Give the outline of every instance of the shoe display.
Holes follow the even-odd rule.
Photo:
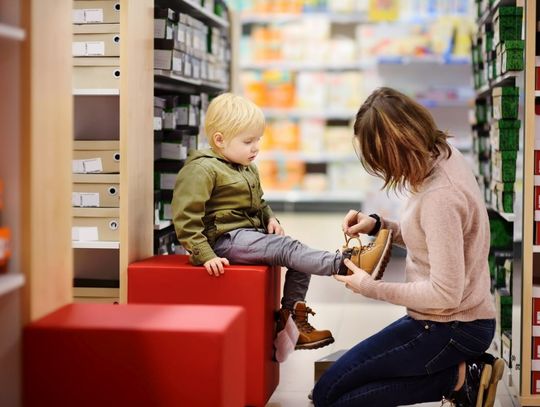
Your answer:
[[[349,248],[350,241],[354,239],[347,239],[342,251],[342,260],[338,274],[343,275],[351,275],[352,273],[343,263],[344,259],[348,258],[358,267],[371,274],[374,279],[381,279],[385,269],[391,256],[392,240],[392,230],[386,229],[381,229],[377,235],[374,241],[366,245],[361,245]]]
[[[443,402],[451,402],[452,405],[456,407],[484,407],[484,397],[489,386],[492,373],[492,366],[480,359],[477,360],[469,361],[466,364],[466,370],[465,381],[462,387],[458,390],[454,392],[448,400],[444,399]]]
[[[316,330],[308,321],[308,314],[315,315],[312,309],[307,306],[305,302],[297,300],[292,311],[281,309],[279,319],[283,321],[287,320],[289,314],[291,315],[299,331],[299,336],[296,344],[295,349],[317,349],[328,345],[334,342],[334,338],[329,330]],[[278,330],[283,328],[284,325],[278,321]]]

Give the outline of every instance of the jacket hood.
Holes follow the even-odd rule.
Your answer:
[[[185,163],[186,164],[187,164],[202,158],[215,158],[225,162],[228,162],[222,156],[212,150],[212,149],[208,148],[208,149],[199,150],[195,150],[190,154]]]

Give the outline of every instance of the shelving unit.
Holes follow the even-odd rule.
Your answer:
[[[222,92],[229,90],[231,86],[231,25],[228,20],[228,10],[224,8],[224,16],[218,16],[200,8],[192,2],[157,0],[155,6],[160,8],[160,21],[170,18],[171,12],[178,23],[169,38],[163,31],[155,40],[157,50],[161,54],[170,50],[170,37],[175,38],[171,69],[154,69],[154,77],[155,115],[158,125],[155,129],[155,159],[154,163],[155,191],[154,254],[170,254],[184,251],[178,244],[172,222],[171,205],[175,177],[189,154],[195,148],[207,148],[203,125],[204,115],[210,99]],[[202,33],[204,37],[204,44],[202,47],[198,38]],[[187,24],[188,30],[192,30],[191,37],[184,33]],[[225,5],[215,2],[216,9],[221,9]],[[194,67],[198,67],[196,75]]]
[[[362,204],[358,199],[362,194],[357,194],[351,199],[339,191],[354,188],[370,189],[368,177],[355,156],[350,141],[352,134],[352,123],[363,100],[377,86],[392,86],[416,97],[419,103],[431,110],[441,128],[449,131],[461,150],[469,152],[470,146],[457,138],[468,131],[460,123],[467,123],[467,112],[473,95],[461,91],[469,89],[471,59],[464,48],[461,53],[454,48],[426,51],[427,46],[421,51],[403,55],[392,55],[394,51],[408,46],[387,47],[376,31],[379,23],[381,29],[403,28],[408,24],[432,24],[439,18],[432,8],[421,13],[403,8],[404,12],[397,21],[375,21],[368,6],[350,3],[348,12],[322,11],[323,5],[299,4],[297,12],[292,13],[294,5],[276,3],[238,2],[240,13],[239,41],[242,54],[238,59],[238,75],[241,79],[236,89],[261,106],[267,120],[267,130],[257,162],[266,199],[273,207],[300,208],[289,203],[308,204],[325,211],[340,211],[354,202],[358,208]],[[335,175],[341,172],[357,178],[356,186],[346,185]],[[459,92],[443,94],[443,87],[438,87],[442,75],[448,88],[460,87]],[[277,12],[257,13],[265,7]],[[309,37],[301,35],[313,30],[318,31]],[[465,14],[455,13],[452,17],[465,18]],[[337,54],[325,54],[325,50],[335,50]],[[394,39],[402,35],[397,33],[388,35]],[[340,162],[336,156],[347,156]],[[313,125],[318,138],[313,137]],[[282,150],[284,154],[276,154],[275,150]],[[324,129],[317,127],[322,120]],[[337,153],[346,150],[350,155]],[[427,85],[421,90],[417,84]],[[323,194],[316,191],[327,188]],[[371,32],[361,31],[363,26]],[[296,140],[286,143],[287,138]],[[340,3],[338,7],[347,7]]]
[[[130,262],[152,255],[152,179],[153,141],[151,136],[153,128],[152,109],[153,81],[153,0],[121,0],[118,26],[120,39],[119,66],[120,78],[117,82],[118,87],[99,86],[100,81],[95,77],[92,88],[76,88],[72,90],[75,115],[74,140],[118,140],[120,160],[119,169],[119,193],[120,199],[118,230],[119,239],[115,241],[73,241],[71,245],[74,251],[74,269],[75,296],[82,290],[98,290],[103,281],[88,279],[87,263],[92,259],[108,272],[96,271],[113,278],[120,288],[116,298],[125,303],[127,296],[127,267]],[[113,58],[107,54],[102,57],[82,57],[86,63]],[[93,32],[90,25],[85,25],[86,32]],[[78,287],[82,281],[85,287]],[[74,32],[84,32],[78,29]]]
[[[72,119],[70,55],[71,46],[70,27],[71,1],[59,0],[51,4],[36,0],[0,0],[0,88],[2,92],[0,99],[0,178],[3,182],[4,206],[2,210],[2,226],[11,229],[11,257],[6,274],[0,275],[0,400],[1,406],[17,406],[22,404],[21,389],[21,364],[22,326],[68,303],[71,298],[70,278],[72,271],[70,220],[62,214],[69,213]]]
[[[537,50],[538,45],[536,41],[537,37],[539,12],[536,8],[536,2],[527,1],[525,11],[525,124],[524,152],[523,161],[523,201],[523,257],[521,305],[522,309],[521,332],[521,356],[520,399],[523,406],[533,406],[540,405],[540,395],[538,391],[538,373],[540,369],[535,349],[533,349],[533,340],[540,336],[538,328],[535,324],[535,314],[533,306],[536,297],[534,284],[538,276],[534,269],[538,264],[539,259],[535,253],[540,253],[540,246],[534,245],[535,239],[535,177],[535,150],[538,150],[538,143],[534,141],[538,139],[540,130],[536,125],[535,103],[536,91]]]

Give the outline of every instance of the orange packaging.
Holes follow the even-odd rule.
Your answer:
[[[297,124],[291,121],[285,120],[280,120],[272,123],[271,128],[273,147],[274,149],[284,151],[291,152],[298,151],[300,147],[299,129]]]
[[[0,273],[7,272],[7,265],[9,260],[11,256],[10,241],[11,236],[10,229],[6,228],[0,228]]]

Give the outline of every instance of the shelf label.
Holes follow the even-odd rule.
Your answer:
[[[94,159],[89,159],[83,160],[84,169],[84,173],[99,173],[103,171],[103,167],[101,158],[92,158]]]
[[[104,56],[105,54],[105,43],[102,41],[96,41],[94,42],[86,42],[86,56]]]
[[[72,56],[86,56],[86,43],[84,42],[73,42],[72,45]]]
[[[77,241],[99,241],[99,236],[98,227],[72,227],[72,240]]]
[[[84,15],[85,23],[102,23],[103,21],[103,9],[84,9]]]

